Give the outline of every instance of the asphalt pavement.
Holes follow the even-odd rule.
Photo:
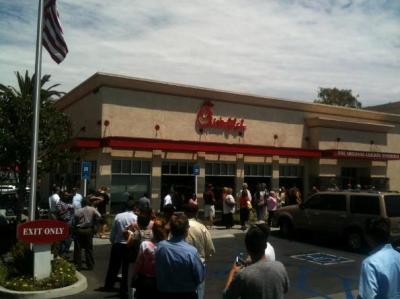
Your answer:
[[[292,240],[284,239],[279,237],[279,231],[273,230],[269,240],[275,249],[276,259],[284,264],[288,272],[290,280],[290,289],[285,298],[295,299],[314,298],[339,299],[340,298],[355,299],[357,295],[358,280],[361,262],[365,255],[353,253],[344,250],[337,239],[320,236],[307,236],[300,239]],[[240,230],[238,225],[231,229],[227,230],[221,227],[217,227],[211,231],[216,250],[216,254],[210,261],[207,266],[205,299],[222,298],[222,292],[227,274],[237,254],[245,251],[244,242],[244,233]],[[118,298],[118,293],[103,293],[95,290],[103,285],[104,280],[107,269],[109,253],[111,246],[109,240],[95,238],[94,242],[95,246],[94,253],[96,261],[95,269],[91,271],[82,270],[82,274],[86,276],[88,281],[88,288],[84,293],[66,298],[97,298]]]

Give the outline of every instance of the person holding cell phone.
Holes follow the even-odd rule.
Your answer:
[[[256,225],[249,228],[245,237],[245,244],[248,255],[249,254],[251,261],[244,262],[243,255],[239,255],[236,259],[228,275],[223,294],[223,299],[234,299],[238,298],[245,299],[279,299],[284,298],[284,294],[288,292],[289,284],[289,278],[286,270],[283,264],[277,261],[268,261],[265,255],[265,251],[267,242],[267,237],[261,228]]]

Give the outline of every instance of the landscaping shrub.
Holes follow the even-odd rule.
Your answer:
[[[33,273],[33,253],[30,249],[30,245],[27,243],[21,242],[17,242],[11,249],[10,253],[14,262],[12,264],[14,268],[12,271],[22,276],[31,276]]]
[[[27,275],[12,277],[6,280],[3,285],[6,288],[19,291],[34,291],[51,289],[60,288],[71,285],[78,280],[75,273],[76,269],[75,266],[62,258],[58,257],[52,261],[52,271],[50,277],[40,280],[35,280],[30,276],[25,276]]]
[[[4,285],[5,282],[8,276],[8,270],[6,265],[1,261],[0,262],[0,285]]]

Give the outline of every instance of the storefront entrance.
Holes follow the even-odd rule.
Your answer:
[[[342,167],[341,170],[341,188],[344,189],[352,188],[355,189],[359,184],[361,188],[362,189],[370,189],[371,185],[371,173],[370,168],[364,167]]]
[[[178,176],[170,175],[163,175],[161,179],[161,202],[165,195],[171,191],[172,188],[175,193],[175,195],[181,203],[180,206],[182,205],[185,200],[190,198],[195,191],[195,176],[190,176],[176,175]]]

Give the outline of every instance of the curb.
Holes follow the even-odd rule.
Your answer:
[[[46,290],[40,291],[31,291],[23,292],[11,290],[5,288],[0,285],[0,297],[3,299],[13,299],[17,298],[30,299],[43,299],[58,298],[72,295],[77,294],[86,290],[88,285],[86,277],[80,273],[81,272],[76,271],[76,276],[77,274],[78,281],[72,285],[66,287],[55,289]]]

